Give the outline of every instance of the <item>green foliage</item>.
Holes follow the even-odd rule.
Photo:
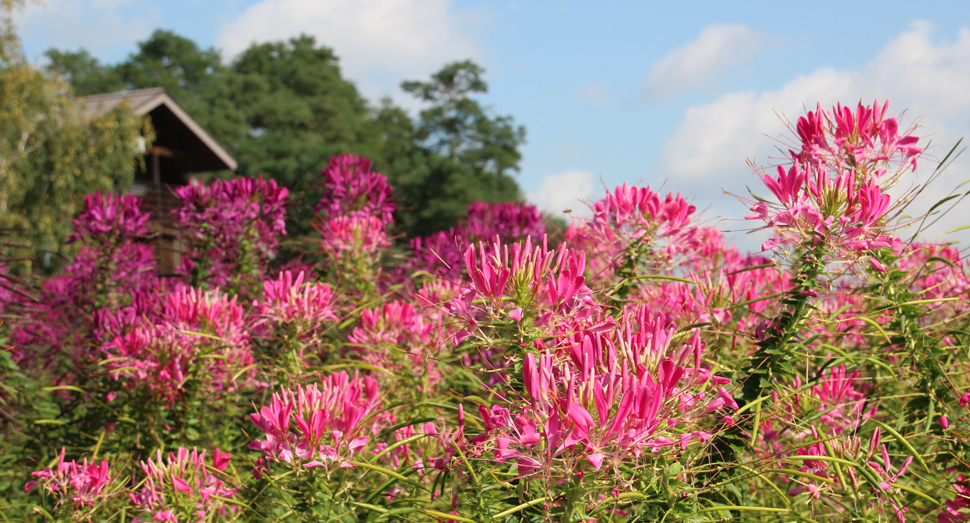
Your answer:
[[[17,228],[19,232],[14,239],[31,247],[13,253],[40,262],[40,267],[47,269],[57,264],[47,253],[61,254],[65,252],[64,240],[71,227],[70,218],[76,214],[78,198],[89,192],[128,186],[136,171],[140,136],[150,137],[150,131],[143,120],[122,107],[87,121],[66,84],[35,69],[26,61],[15,37],[10,37],[0,60],[0,227]],[[21,263],[20,270],[30,271],[31,263]]]
[[[79,96],[85,96],[122,90],[127,86],[119,72],[112,69],[103,68],[97,59],[84,49],[73,52],[50,49],[45,54],[49,61],[45,69],[49,73],[62,78],[70,83],[74,93]]]
[[[487,92],[487,85],[482,78],[485,70],[473,62],[467,60],[449,64],[433,75],[430,82],[407,81],[402,84],[403,90],[432,105],[420,113],[419,137],[428,141],[431,150],[483,174],[500,176],[511,170],[518,170],[518,163],[521,158],[517,148],[525,141],[525,128],[514,124],[509,116],[490,117],[482,106],[469,95]]]
[[[410,234],[425,235],[440,229],[442,224],[454,224],[462,217],[468,205],[477,200],[498,202],[521,199],[517,184],[509,173],[517,170],[521,155],[518,150],[525,138],[525,128],[515,126],[510,116],[492,117],[471,95],[488,91],[482,76],[485,70],[471,61],[450,63],[432,76],[429,82],[410,81],[402,83],[402,88],[431,106],[420,112],[420,120],[412,123],[405,113],[386,102],[377,115],[376,121],[389,140],[406,136],[412,144],[410,148],[424,160],[403,180],[390,169],[389,181],[402,190],[404,205],[412,204],[413,208],[402,219],[405,228]],[[396,154],[390,158],[414,158],[402,146],[393,147],[380,151],[382,158],[388,152]]]

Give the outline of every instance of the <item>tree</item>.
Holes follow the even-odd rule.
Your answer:
[[[517,200],[521,198],[518,185],[508,172],[519,170],[518,163],[521,158],[518,148],[524,142],[525,132],[523,126],[516,127],[511,117],[493,117],[469,95],[487,92],[487,85],[483,79],[484,69],[470,61],[451,63],[432,76],[430,82],[409,81],[402,84],[402,88],[432,106],[420,112],[420,120],[413,123],[404,111],[387,103],[376,113],[375,121],[382,133],[382,158],[388,165],[389,178],[402,193],[402,203],[409,207],[401,218],[407,232],[413,235],[426,235],[453,225],[464,216],[468,205],[477,200],[496,202]]]
[[[76,52],[64,51],[50,49],[45,54],[49,61],[46,67],[47,72],[69,82],[75,95],[82,96],[119,91],[128,87],[119,72],[112,68],[104,66],[86,50],[82,49]]]
[[[57,254],[69,249],[64,243],[81,197],[96,190],[108,191],[126,187],[134,177],[141,134],[150,133],[143,120],[122,107],[88,121],[72,95],[68,84],[32,67],[27,61],[8,17],[3,28],[3,48],[0,54],[0,228],[15,228],[14,242],[28,244],[30,249],[6,254],[29,258],[47,268],[57,263],[48,253]],[[18,269],[30,272],[34,267],[29,263],[22,263]]]
[[[487,85],[482,78],[485,70],[474,62],[468,60],[449,64],[432,76],[430,82],[408,81],[402,83],[402,89],[432,106],[420,112],[420,135],[435,152],[485,175],[499,177],[511,170],[519,171],[518,163],[522,157],[517,148],[525,141],[525,129],[521,126],[515,126],[513,118],[506,116],[491,117],[478,102],[468,96],[487,92]]]

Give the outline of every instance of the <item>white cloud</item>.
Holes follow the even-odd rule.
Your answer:
[[[605,83],[601,82],[579,89],[576,94],[580,98],[594,103],[601,104],[605,102]]]
[[[591,216],[591,212],[586,202],[598,194],[594,183],[595,177],[591,172],[580,170],[572,170],[561,173],[551,174],[545,177],[536,189],[527,194],[528,199],[542,211],[553,213],[558,215],[565,210],[571,210],[570,216]]]
[[[121,59],[134,48],[135,43],[148,37],[153,29],[151,20],[161,18],[156,7],[144,6],[132,0],[47,0],[43,3],[30,3],[14,17],[18,30],[25,44],[38,43],[44,46],[43,51],[50,47],[72,50],[83,47],[95,55],[110,61]],[[40,56],[29,56],[34,60]]]
[[[741,25],[712,25],[705,28],[697,39],[680,48],[676,49],[652,66],[650,73],[643,92],[643,98],[649,101],[654,101],[675,96],[689,90],[710,84],[732,66],[745,62],[761,49],[763,40],[762,36]]]
[[[475,14],[454,11],[450,0],[263,0],[243,11],[241,15],[225,24],[219,31],[216,41],[227,57],[232,57],[256,42],[285,40],[303,33],[314,36],[319,44],[332,47],[340,60],[344,75],[358,83],[365,95],[372,97],[399,94],[398,84],[404,79],[422,79],[441,68],[447,62],[471,58],[479,60],[483,54],[470,36],[478,22]]]
[[[897,115],[905,109],[901,124],[913,123],[918,117],[921,127],[915,134],[924,138],[923,145],[932,137],[933,145],[928,151],[914,184],[924,181],[934,167],[932,158],[941,159],[961,136],[970,134],[970,58],[970,30],[962,29],[953,42],[934,43],[931,24],[918,22],[892,41],[861,69],[839,71],[827,67],[797,78],[775,91],[729,93],[710,103],[688,108],[684,119],[667,142],[663,154],[664,171],[672,181],[697,190],[699,200],[715,199],[714,214],[735,213],[740,204],[732,199],[718,195],[723,188],[746,196],[745,185],[761,193],[761,182],[754,178],[744,161],[750,157],[759,165],[769,165],[769,158],[782,156],[775,148],[785,146],[773,138],[790,136],[779,114],[796,121],[806,108],[813,110],[817,101],[827,108],[839,100],[848,105],[891,98],[889,114]],[[925,210],[970,175],[965,159],[961,159],[923,195],[920,205]],[[932,232],[937,234],[949,228],[970,223],[970,205],[965,205],[949,216]]]

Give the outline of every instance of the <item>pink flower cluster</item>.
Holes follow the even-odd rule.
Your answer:
[[[550,246],[540,212],[524,203],[473,203],[465,221],[450,230],[412,241],[413,255],[400,265],[386,248],[394,206],[388,181],[359,156],[334,157],[323,174],[324,195],[314,224],[323,247],[275,274],[267,271],[283,229],[285,191],[270,181],[244,179],[182,188],[178,217],[192,237],[188,265],[198,286],[155,274],[151,251],[139,241],[146,223],[135,198],[92,195],[75,224],[80,253],[63,275],[45,281],[36,313],[15,319],[10,338],[22,355],[40,346],[53,384],[77,384],[51,391],[69,419],[89,423],[70,409],[79,404],[104,426],[104,450],[132,443],[178,446],[193,425],[245,407],[269,380],[277,390],[251,413],[257,482],[280,488],[278,497],[231,485],[228,453],[183,449],[142,462],[127,496],[143,521],[196,521],[256,517],[286,505],[293,517],[307,519],[324,503],[352,519],[370,511],[436,507],[417,517],[440,518],[446,490],[453,488],[452,515],[463,519],[470,499],[487,515],[542,510],[544,521],[572,518],[580,505],[588,517],[623,519],[729,510],[708,498],[723,484],[713,476],[742,468],[787,484],[785,490],[752,488],[736,503],[778,508],[778,517],[831,514],[899,519],[938,493],[939,466],[908,476],[910,444],[957,467],[947,453],[966,444],[955,404],[970,406],[960,355],[970,289],[966,262],[954,246],[904,243],[893,236],[892,216],[899,207],[886,192],[892,169],[910,170],[921,152],[916,141],[877,106],[809,113],[798,122],[799,144],[778,173],[761,177],[777,201],[751,203],[754,216],[776,232],[765,248],[794,241],[803,257],[745,255],[726,243],[717,229],[699,226],[695,207],[680,195],[623,184],[594,204],[592,219],[573,221],[562,244]],[[107,464],[65,463],[63,450],[56,467],[36,472],[26,491],[41,486],[71,508],[116,507],[114,493],[126,490]],[[735,388],[761,377],[742,366],[762,350],[776,356],[784,377],[767,372],[756,396],[740,409]],[[970,521],[970,487],[960,475],[940,522]],[[895,263],[888,277],[831,268],[866,257]],[[883,444],[874,422],[898,410],[907,433]],[[939,425],[927,429],[915,398],[923,394],[937,406]],[[912,385],[929,376],[953,397],[935,398]],[[233,513],[232,499],[252,495],[253,512]],[[907,336],[927,345],[926,354],[953,356],[921,358]],[[820,267],[810,286],[801,281],[809,264]],[[640,481],[659,479],[666,492],[646,489]],[[508,488],[508,495],[480,496],[481,489]],[[857,435],[873,431],[867,454]],[[328,375],[307,363],[316,356]],[[31,359],[14,358],[27,373]],[[905,311],[905,326],[893,311]]]
[[[510,245],[495,243],[487,250],[484,243],[468,247],[464,254],[464,264],[468,276],[459,293],[447,306],[450,313],[461,321],[454,337],[457,343],[472,335],[478,336],[483,333],[482,329],[509,320],[530,324],[548,334],[555,336],[574,331],[603,312],[592,298],[592,291],[585,284],[586,257],[584,253],[562,245],[554,251],[549,250],[544,236],[541,245],[533,246],[531,239]],[[489,350],[485,350],[481,356],[488,357]],[[499,360],[495,364],[504,365]]]
[[[498,237],[501,241],[512,242],[523,240],[530,237],[537,239],[544,235],[546,230],[542,215],[535,206],[516,202],[493,203],[478,201],[469,205],[467,216],[462,227],[466,241],[470,243],[481,241],[492,242]]]
[[[294,277],[292,272],[287,270],[280,273],[277,279],[264,281],[263,285],[264,289],[263,297],[253,302],[254,311],[262,323],[274,326],[296,326],[301,332],[321,327],[323,323],[337,320],[330,285],[322,283],[307,281],[305,273],[301,271]]]
[[[85,506],[92,507],[105,498],[115,494],[111,487],[113,479],[108,462],[104,460],[100,465],[93,463],[88,463],[86,459],[79,464],[75,461],[65,462],[65,450],[62,447],[56,466],[32,473],[32,476],[41,480],[28,482],[25,487],[25,492],[29,492],[35,487],[40,485],[49,493],[59,498],[61,503],[69,501],[73,504],[73,509],[80,509]]]
[[[739,406],[723,386],[728,380],[714,376],[699,366],[703,347],[696,337],[684,347],[670,348],[674,327],[665,317],[640,314],[642,330],[624,341],[616,338],[617,332],[599,332],[594,328],[573,336],[566,347],[525,356],[522,378],[526,395],[523,401],[480,408],[486,431],[472,439],[471,443],[493,449],[497,461],[516,460],[520,476],[552,474],[567,477],[579,470],[575,460],[582,458],[596,471],[608,463],[610,468],[619,467],[620,463],[649,454],[686,449],[693,442],[706,442],[713,436],[704,430]]]
[[[194,376],[202,380],[202,392],[217,394],[222,391],[230,392],[240,387],[261,385],[254,380],[255,373],[251,370],[243,372],[254,363],[243,308],[232,298],[215,291],[179,287],[163,296],[156,321],[137,321],[128,329],[124,329],[100,348],[107,359],[105,366],[116,380],[122,380],[130,390],[146,387],[170,401],[180,396],[189,377]]]
[[[57,359],[65,357],[75,363],[88,356],[92,318],[105,310],[130,305],[133,296],[158,286],[153,248],[139,240],[148,232],[146,225],[149,215],[140,211],[141,200],[131,195],[103,195],[99,192],[85,197],[83,211],[73,222],[75,230],[69,240],[81,244],[77,255],[62,274],[44,281],[37,300],[27,309],[28,313],[12,326],[11,340],[16,347],[14,352],[16,359],[24,364],[37,360],[50,367]]]
[[[811,394],[818,402],[817,412],[821,413],[820,421],[829,426],[834,434],[843,434],[860,425],[864,418],[874,416],[876,409],[871,405],[868,411],[864,411],[866,403],[866,396],[865,391],[871,387],[863,384],[858,391],[856,387],[861,383],[861,373],[857,371],[847,372],[844,363],[836,367],[830,368],[827,375],[823,377],[820,384],[811,388]]]
[[[331,466],[350,467],[349,460],[362,449],[377,428],[373,421],[363,422],[379,409],[381,403],[378,382],[372,378],[356,374],[352,377],[342,371],[322,378],[319,383],[290,389],[285,388],[274,394],[270,404],[260,408],[259,412],[250,415],[251,421],[265,433],[264,439],[252,441],[249,448],[263,452],[266,459],[273,461],[277,460],[303,467]],[[261,469],[257,468],[256,474],[262,474]]]
[[[839,170],[847,168],[860,168],[872,170],[871,174],[878,176],[885,174],[885,165],[894,160],[898,161],[899,166],[911,165],[915,171],[917,164],[917,157],[923,150],[916,146],[918,139],[907,132],[901,137],[898,121],[894,117],[886,118],[888,100],[881,106],[877,99],[872,106],[858,105],[855,111],[838,103],[831,111],[824,111],[819,103],[815,112],[810,111],[797,122],[796,133],[800,140],[800,151],[791,151],[792,158],[809,165],[826,166]]]
[[[714,423],[738,406],[724,386],[728,380],[713,375],[700,366],[703,345],[696,334],[683,346],[672,347],[676,326],[666,314],[655,314],[645,307],[627,308],[617,320],[605,316],[585,282],[585,254],[562,246],[556,251],[526,243],[492,247],[493,254],[486,253],[483,246],[469,248],[464,255],[469,279],[467,288],[452,302],[450,311],[466,325],[457,338],[472,337],[484,344],[493,328],[509,319],[538,338],[533,348],[523,347],[522,376],[525,391],[522,399],[480,408],[486,430],[470,442],[494,450],[496,461],[516,460],[520,476],[558,474],[565,478],[578,457],[586,460],[596,471],[607,461],[623,461],[666,449],[685,448],[693,441],[708,441],[711,436],[701,428]],[[509,393],[499,392],[502,397],[513,398]]]
[[[181,200],[181,206],[173,211],[191,243],[181,269],[187,274],[202,271],[198,279],[217,285],[225,285],[240,272],[262,273],[267,261],[275,257],[280,235],[285,235],[285,207],[289,189],[278,186],[274,180],[265,180],[261,177],[254,179],[242,177],[216,181],[207,186],[201,181],[176,189],[176,193]]]
[[[392,189],[384,175],[372,171],[372,164],[368,159],[357,155],[343,154],[329,158],[329,165],[322,170],[323,182],[323,196],[314,209],[328,218],[343,216],[361,216],[377,218],[383,224],[392,223],[392,215],[396,207],[392,199]]]
[[[129,494],[130,502],[149,519],[136,519],[135,521],[153,521],[178,523],[180,518],[189,518],[193,521],[205,521],[212,515],[225,518],[229,512],[237,509],[236,505],[225,501],[236,495],[237,489],[229,486],[219,476],[230,464],[230,455],[216,448],[211,461],[206,460],[206,450],[180,448],[164,457],[160,449],[154,459],[139,462],[145,477],[144,485],[140,490]],[[185,507],[189,507],[188,513],[180,513]]]
[[[491,203],[478,201],[468,207],[468,215],[464,221],[446,231],[441,231],[425,238],[413,238],[411,243],[414,254],[407,267],[411,271],[424,271],[454,280],[460,278],[463,262],[463,253],[468,246],[482,242],[489,248],[495,241],[506,242],[515,242],[530,239],[537,242],[544,235],[546,230],[541,214],[535,206],[517,202]]]
[[[882,464],[869,460],[868,465],[878,474],[878,502],[890,505],[899,522],[904,523],[904,515],[907,509],[899,504],[894,495],[900,491],[895,485],[913,461],[914,456],[908,456],[894,473],[886,445],[881,445]],[[870,442],[870,449],[876,448],[880,439],[881,431],[877,428]],[[875,453],[871,449],[870,456]]]
[[[962,473],[956,477],[956,482],[951,484],[956,493],[954,500],[947,500],[945,504],[945,509],[938,516],[939,523],[964,523],[970,520],[970,512],[966,511],[970,508],[970,478],[965,477]]]
[[[593,205],[594,217],[590,222],[575,220],[565,233],[565,239],[575,248],[581,249],[590,254],[592,272],[607,281],[631,255],[642,267],[653,271],[664,270],[670,266],[674,256],[689,251],[701,244],[697,228],[692,222],[696,207],[689,203],[679,194],[668,193],[663,199],[649,187],[632,187],[625,183]],[[650,252],[627,252],[631,249],[645,249]]]
[[[338,259],[345,253],[374,253],[388,245],[386,227],[392,223],[392,216],[395,206],[391,197],[391,189],[384,175],[371,171],[371,162],[360,156],[345,154],[330,158],[329,166],[323,170],[323,196],[315,209],[318,213],[317,219],[312,224],[321,237],[321,248]]]
[[[896,118],[885,118],[887,105],[880,106],[878,101],[871,107],[860,104],[855,112],[839,104],[829,113],[820,108],[799,119],[796,132],[801,142],[800,151],[791,151],[791,168],[777,167],[777,178],[766,174],[760,176],[779,203],[760,201],[749,207],[754,212],[745,218],[763,220],[777,235],[763,245],[763,249],[768,250],[781,243],[823,242],[847,256],[886,247],[898,252],[901,248],[901,241],[890,234],[892,229],[887,223],[888,216],[897,206],[879,183],[889,167],[897,166],[898,170],[884,185],[892,184],[907,166],[915,169],[921,149],[915,146],[919,138],[908,134],[900,136]],[[875,260],[871,260],[874,268],[885,271]]]
[[[140,210],[141,204],[140,199],[130,194],[122,195],[111,193],[104,195],[98,191],[84,197],[83,208],[79,216],[73,220],[75,232],[68,237],[71,242],[82,240],[96,244],[103,244],[132,238],[149,234],[146,224],[150,216]]]
[[[322,249],[337,258],[346,253],[374,253],[390,244],[385,231],[385,224],[373,216],[339,216],[331,219],[315,223],[315,230],[322,236],[321,245]]]
[[[403,377],[411,375],[414,370],[423,369],[414,376],[419,378],[415,387],[418,392],[428,393],[441,382],[442,374],[436,364],[436,359],[452,335],[452,329],[444,322],[442,317],[425,308],[418,307],[408,301],[390,301],[379,307],[361,310],[359,324],[348,336],[348,341],[356,347],[362,360]]]

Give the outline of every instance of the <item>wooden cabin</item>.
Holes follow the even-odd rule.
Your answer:
[[[126,101],[136,115],[148,115],[155,132],[155,140],[145,151],[144,169],[139,169],[129,192],[142,198],[144,210],[153,216],[149,225],[160,274],[172,274],[181,262],[180,256],[185,247],[184,239],[180,238],[175,219],[170,212],[179,205],[172,188],[189,184],[200,173],[225,170],[235,171],[237,165],[236,160],[166,93],[165,88],[149,88],[88,96],[80,99],[86,117],[92,118],[111,110]]]

